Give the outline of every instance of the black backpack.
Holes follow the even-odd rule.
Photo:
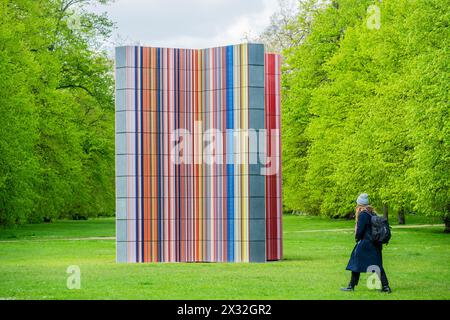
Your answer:
[[[386,218],[372,213],[371,217],[372,237],[372,241],[376,243],[386,244],[389,243],[390,237],[391,239],[391,228]]]

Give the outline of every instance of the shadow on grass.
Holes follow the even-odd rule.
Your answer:
[[[319,258],[310,256],[291,256],[283,258],[281,261],[278,262],[304,262],[311,261],[320,260]]]

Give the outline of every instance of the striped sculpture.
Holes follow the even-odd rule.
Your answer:
[[[193,49],[173,49],[132,46],[116,48],[116,217],[117,262],[262,262],[282,259],[281,145],[280,140],[280,55],[265,54],[263,44],[242,44],[201,50]]]

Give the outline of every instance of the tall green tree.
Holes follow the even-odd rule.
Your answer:
[[[13,223],[26,221],[28,212],[32,210],[36,196],[34,187],[36,180],[36,173],[38,169],[38,163],[34,155],[33,148],[38,138],[36,130],[37,126],[37,120],[35,116],[35,97],[33,93],[39,86],[39,75],[42,69],[34,59],[34,54],[30,51],[27,41],[19,40],[27,33],[28,27],[26,19],[20,17],[16,9],[6,0],[0,0],[0,7],[0,133],[0,224]]]
[[[413,203],[414,209],[419,212],[441,217],[445,223],[446,232],[450,232],[450,110],[449,88],[450,52],[448,42],[450,34],[450,10],[450,1],[416,1],[409,5],[410,11],[405,16],[405,27],[404,31],[408,31],[408,39],[404,39],[404,52],[411,57],[408,67],[408,74],[405,86],[410,98],[410,107],[407,119],[410,128],[409,134],[414,144],[413,165],[407,172],[407,183],[414,195]]]
[[[449,146],[448,47],[449,1],[342,1],[332,1],[329,6],[315,14],[310,33],[303,43],[284,52],[290,69],[284,76],[287,98],[284,102],[284,162],[285,204],[291,209],[331,216],[346,216],[352,211],[356,196],[361,192],[368,192],[377,207],[388,207],[399,212],[412,211],[423,214],[437,215],[443,218],[448,228],[450,200],[449,187],[450,150]],[[373,22],[375,12],[379,21]]]
[[[68,0],[1,0],[0,51],[0,74],[4,80],[0,86],[0,105],[5,134],[0,137],[1,158],[0,179],[0,223],[38,222],[66,216],[73,217],[84,217],[114,213],[114,85],[111,62],[103,51],[98,50],[100,44],[110,33],[112,24],[105,16],[93,14],[85,10],[86,4],[103,3],[108,1]]]
[[[313,100],[314,96],[318,97],[316,91],[330,80],[326,70],[326,63],[339,48],[339,44],[345,33],[346,29],[361,21],[366,6],[369,1],[335,1],[330,5],[324,8],[318,6],[311,18],[311,30],[301,45],[286,49],[284,53],[288,70],[284,76],[283,83],[285,90],[283,104],[283,121],[284,165],[283,169],[284,181],[284,201],[286,206],[291,209],[316,214],[321,213],[321,206],[325,196],[329,194],[328,189],[333,187],[333,183],[329,179],[333,173],[333,164],[330,157],[333,153],[332,145],[339,142],[339,137],[335,134],[328,134],[327,116],[340,117],[331,111],[323,114],[319,114],[320,102]],[[321,142],[313,144],[313,140]]]

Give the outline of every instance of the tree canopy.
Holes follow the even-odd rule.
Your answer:
[[[307,12],[312,19],[311,27],[301,44],[284,49],[285,65],[283,84],[284,203],[287,209],[335,217],[347,216],[352,210],[358,193],[367,192],[377,207],[385,205],[394,209],[441,216],[448,221],[450,212],[450,124],[448,91],[450,2],[438,0],[402,0],[368,1],[336,0],[321,8]],[[305,9],[298,20],[292,23],[304,23]]]
[[[114,83],[111,62],[104,52],[96,49],[101,40],[109,36],[112,24],[106,17],[87,12],[83,6],[94,1],[82,0],[49,0],[45,1],[23,0],[0,0],[0,224],[36,222],[67,216],[72,218],[114,214]]]

